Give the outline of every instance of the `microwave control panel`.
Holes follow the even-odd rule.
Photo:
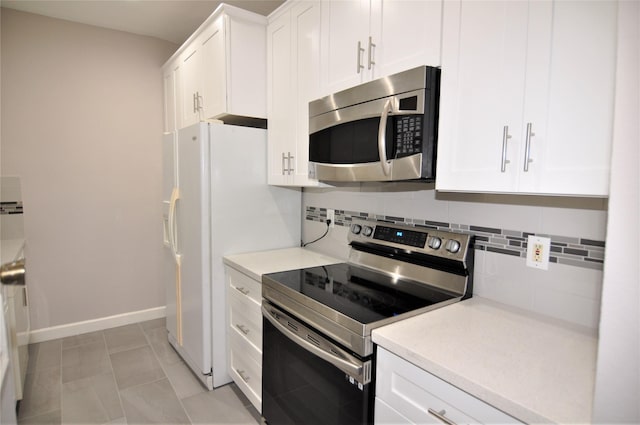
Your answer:
[[[396,158],[408,156],[422,152],[423,126],[423,115],[405,115],[394,117],[395,125],[395,156]]]

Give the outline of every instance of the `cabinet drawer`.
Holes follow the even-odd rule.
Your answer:
[[[438,412],[454,423],[517,423],[518,421],[505,413],[444,381],[378,346],[378,353],[376,395],[391,408],[407,418],[410,423],[441,423],[429,410]],[[377,419],[375,423],[386,423]]]
[[[376,424],[407,424],[411,423],[408,419],[392,408],[386,403],[379,398],[377,396],[375,399],[375,416],[374,414]]]
[[[260,351],[262,348],[262,315],[260,306],[253,301],[248,299],[241,294],[234,291],[229,295],[229,325],[235,333],[244,338],[252,344]]]
[[[242,273],[230,267],[226,267],[228,278],[230,292],[236,292],[246,297],[251,299],[261,305],[261,283]]]
[[[258,411],[261,412],[261,398],[262,380],[261,353],[235,333],[233,331],[229,336],[229,372],[232,377],[238,386],[251,402]]]

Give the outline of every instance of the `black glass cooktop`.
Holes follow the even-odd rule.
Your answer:
[[[268,278],[335,310],[363,324],[367,324],[425,307],[454,298],[459,296],[418,282],[403,280],[395,280],[388,276],[356,266],[345,263],[267,274]]]

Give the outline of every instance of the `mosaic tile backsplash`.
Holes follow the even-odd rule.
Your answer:
[[[23,207],[22,202],[0,202],[0,215],[9,214],[22,214],[23,212]]]
[[[421,219],[407,218],[341,210],[335,210],[335,224],[341,226],[350,226],[352,219],[355,218],[399,224],[405,224],[442,230],[475,234],[475,249],[519,257],[526,258],[527,240],[529,235],[551,238],[551,247],[550,262],[598,270],[603,270],[605,242],[583,238],[531,233],[523,231],[484,227],[475,225],[454,223],[437,222]],[[319,207],[307,206],[305,214],[307,220],[322,222],[326,221],[327,209]]]

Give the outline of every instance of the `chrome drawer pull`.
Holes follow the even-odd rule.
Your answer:
[[[455,422],[447,418],[446,419],[445,413],[446,415],[446,410],[443,409],[439,411],[436,411],[431,408],[428,408],[428,413],[440,420],[442,422],[448,425],[457,425]]]
[[[251,291],[247,290],[243,287],[235,287],[235,289],[244,295],[248,295],[250,292]]]
[[[240,324],[236,324],[235,326],[245,335],[249,335],[247,334],[251,331],[245,327],[244,326]]]
[[[245,375],[245,374],[244,370],[235,369],[236,371],[245,383],[249,383],[248,382],[250,379],[250,377]]]

